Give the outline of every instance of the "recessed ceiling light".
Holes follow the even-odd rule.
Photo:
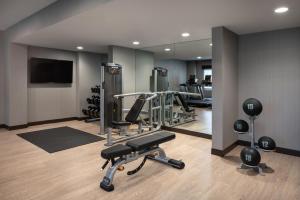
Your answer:
[[[278,7],[280,8],[276,8],[274,11],[274,12],[279,14],[287,12],[289,10],[288,7]]]
[[[185,32],[181,34],[183,38],[184,37],[189,37],[190,35],[190,33]]]
[[[141,43],[138,41],[133,41],[133,45],[139,45]]]
[[[200,56],[198,56],[197,59],[202,59],[202,57]]]
[[[168,52],[168,51],[172,51],[170,50],[172,49],[168,48],[163,49]]]
[[[79,50],[83,50],[85,48],[82,46],[77,46],[76,48]]]
[[[213,46],[213,44],[211,43],[208,45]]]

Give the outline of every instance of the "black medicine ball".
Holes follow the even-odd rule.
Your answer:
[[[259,152],[254,148],[248,147],[246,147],[241,151],[240,156],[240,157],[243,163],[249,166],[256,166],[260,163],[261,157]]]
[[[259,138],[258,142],[258,146],[262,149],[267,150],[275,150],[276,146],[276,145],[275,141],[271,138],[267,136],[262,136],[264,137]]]
[[[250,116],[257,116],[262,113],[263,107],[260,101],[254,98],[250,98],[246,100],[245,100],[243,104],[243,109],[246,114]]]
[[[239,133],[247,133],[249,130],[249,126],[247,122],[243,120],[236,120],[234,124],[234,130]]]

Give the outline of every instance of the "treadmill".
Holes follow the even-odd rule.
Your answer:
[[[205,99],[203,90],[204,86],[211,86],[211,81],[207,79],[211,79],[211,77],[205,77],[205,80],[202,81],[201,84],[197,84],[195,80],[195,76],[193,75],[191,75],[190,79],[187,84],[180,84],[180,86],[184,92],[189,92],[188,86],[193,87],[195,87],[198,94],[199,93],[201,95],[200,98],[194,98],[187,96],[186,97],[186,101],[189,106],[192,106],[202,108],[207,108],[212,107],[212,98],[206,98]]]

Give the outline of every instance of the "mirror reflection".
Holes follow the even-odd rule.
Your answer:
[[[180,129],[195,134],[206,134],[211,135],[212,107],[212,62],[211,58],[212,46],[210,39],[176,43],[144,48],[142,49],[154,53],[154,67],[150,80],[150,88],[152,92],[161,92],[162,97],[163,114],[162,119],[164,127]]]

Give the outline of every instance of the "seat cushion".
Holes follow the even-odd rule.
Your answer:
[[[131,153],[132,151],[133,150],[129,147],[122,144],[119,144],[108,148],[101,151],[101,157],[105,159],[110,159],[123,156],[123,155],[127,155]]]
[[[161,132],[151,135],[140,138],[133,140],[127,142],[126,145],[130,147],[135,151],[138,151],[152,147],[168,141],[171,140],[175,139],[175,134],[170,132],[168,132],[164,131],[166,132]]]
[[[129,111],[126,117],[125,118],[126,121],[128,122],[135,123],[137,120],[139,116],[146,101],[145,97],[142,95],[140,95],[136,100],[135,102]]]

